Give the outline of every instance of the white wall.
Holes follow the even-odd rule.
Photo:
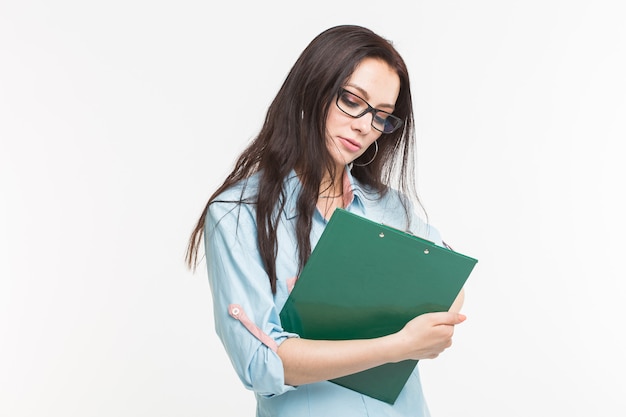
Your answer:
[[[421,362],[425,390],[434,416],[623,416],[626,412],[623,354],[626,350],[622,304],[626,290],[623,257],[625,223],[623,143],[626,138],[626,15],[620,1],[417,1],[410,11],[393,2],[238,2],[112,0],[107,2],[3,0],[0,11],[0,416],[168,416],[253,415],[253,396],[240,385],[212,328],[210,295],[204,270],[191,275],[182,263],[187,238],[208,195],[229,169],[235,157],[260,126],[264,111],[299,53],[318,32],[338,23],[362,24],[393,40],[411,69],[419,132],[419,190],[433,222],[455,248],[480,260],[467,285],[466,322],[457,329],[454,347],[435,360]]]

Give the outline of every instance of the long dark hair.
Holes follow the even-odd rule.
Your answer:
[[[361,61],[366,58],[380,58],[396,71],[400,80],[400,89],[393,114],[405,121],[402,128],[390,134],[383,135],[378,142],[378,153],[372,163],[359,167],[374,157],[373,145],[355,161],[352,171],[354,177],[383,196],[391,183],[400,191],[418,201],[414,181],[414,122],[408,72],[404,61],[390,42],[366,28],[352,25],[343,25],[330,28],[316,36],[298,58],[269,108],[260,132],[239,157],[233,169],[221,186],[211,195],[190,237],[186,257],[187,266],[195,269],[205,225],[205,218],[209,205],[226,189],[258,172],[261,176],[255,202],[258,237],[258,246],[269,280],[272,292],[276,293],[276,279],[277,225],[280,217],[277,213],[277,205],[286,200],[282,198],[284,178],[293,170],[297,170],[303,188],[297,200],[298,219],[296,229],[300,269],[311,254],[310,235],[312,219],[324,174],[330,172],[332,178],[343,173],[334,172],[334,165],[326,144],[326,121],[329,109],[335,97]],[[278,213],[282,213],[282,207],[278,207]]]

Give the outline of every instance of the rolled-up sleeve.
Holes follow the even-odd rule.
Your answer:
[[[211,288],[216,331],[238,375],[245,387],[263,396],[279,395],[295,388],[284,383],[284,371],[282,362],[275,349],[287,338],[298,336],[282,330],[279,315],[270,286],[268,276],[264,269],[258,248],[254,212],[249,205],[241,204],[214,202],[210,206],[205,219],[205,249],[209,283]],[[245,320],[239,319],[241,315]]]

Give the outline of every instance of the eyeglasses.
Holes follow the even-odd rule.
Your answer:
[[[403,121],[390,113],[382,110],[375,109],[362,98],[354,94],[347,90],[342,88],[337,97],[336,104],[339,109],[346,114],[354,118],[359,118],[369,113],[373,114],[371,126],[379,132],[387,134],[394,132],[403,125]]]

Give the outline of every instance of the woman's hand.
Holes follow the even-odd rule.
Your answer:
[[[463,322],[467,318],[463,315],[455,312],[435,312],[421,315],[413,319],[405,325],[403,329],[393,335],[397,349],[397,361],[409,359],[417,360],[424,359],[431,359],[435,358],[452,344],[452,338],[455,326]]]
[[[459,293],[457,297],[448,311],[459,313],[464,303],[464,289],[462,288]]]

